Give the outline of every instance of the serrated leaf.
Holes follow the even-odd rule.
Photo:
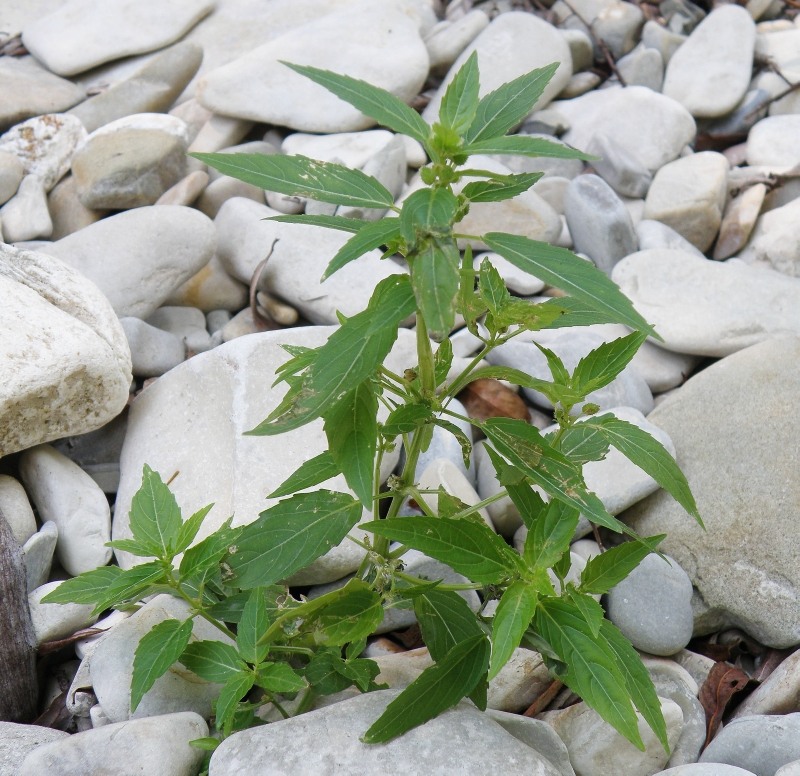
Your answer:
[[[352,659],[344,660],[337,651],[323,649],[316,653],[311,659],[304,671],[304,675],[318,693],[326,695],[341,691],[355,683],[363,693],[367,691],[373,686],[375,679],[380,671],[379,666],[373,660],[365,659]]]
[[[95,608],[95,614],[109,607],[128,601],[137,600],[144,596],[151,587],[165,581],[165,573],[163,568],[159,563],[151,562],[135,566],[118,574],[106,587],[104,596],[97,601]]]
[[[252,590],[242,612],[241,617],[238,624],[236,642],[239,654],[245,661],[255,664],[264,661],[269,651],[269,645],[259,645],[259,640],[270,624],[270,619],[266,604],[264,593],[264,588],[260,587]]]
[[[365,743],[383,743],[435,717],[458,702],[462,698],[469,695],[487,671],[489,659],[489,644],[484,635],[477,635],[457,644],[440,662],[428,668],[397,697],[388,706],[376,722],[367,730],[362,739]]]
[[[493,316],[497,316],[511,297],[500,274],[487,258],[483,258],[479,270],[479,280],[478,293]]]
[[[550,299],[537,305],[552,315],[548,328],[554,329],[568,327],[588,326],[600,323],[614,323],[618,320],[616,315],[606,311],[600,311],[594,306],[572,296],[564,296]]]
[[[446,380],[452,365],[454,355],[451,340],[448,338],[444,338],[439,345],[434,355],[434,374],[436,387],[440,385]]]
[[[161,479],[160,475],[145,464],[143,468],[142,484],[132,499],[130,513],[130,528],[134,538],[143,545],[153,548],[151,554],[157,557],[170,558],[174,555],[174,549],[182,523],[181,513],[173,494]]]
[[[105,545],[114,549],[126,552],[139,557],[153,557],[153,549],[151,545],[142,543],[135,539],[123,539],[106,542]]]
[[[247,668],[239,656],[235,647],[223,642],[212,640],[202,640],[193,642],[187,645],[180,655],[179,659],[182,664],[191,671],[207,681],[217,683],[227,682],[230,678]]]
[[[570,427],[563,429],[559,439],[558,449],[568,458],[579,466],[588,462],[602,460],[606,455],[609,449],[609,444],[602,434],[595,429],[588,426],[584,423],[580,422]]]
[[[359,170],[352,169],[340,164],[315,160],[301,155],[200,153],[192,153],[193,157],[227,175],[266,190],[328,203],[363,208],[386,209],[394,204],[394,197],[379,181]]]
[[[42,598],[42,603],[53,603],[64,604],[68,603],[87,604],[94,604],[104,599],[108,588],[123,572],[118,566],[106,566],[83,573],[60,583],[58,587]]]
[[[407,135],[417,140],[424,145],[428,142],[430,127],[417,112],[390,93],[365,81],[325,70],[283,62],[288,67],[312,80],[355,107],[378,123],[398,133]]]
[[[457,572],[478,583],[496,584],[519,570],[519,558],[507,544],[485,524],[464,519],[433,520],[427,517],[392,518],[361,524],[360,528],[402,543],[450,566]]]
[[[533,157],[544,157],[568,159],[591,160],[597,158],[564,144],[544,138],[525,135],[511,135],[482,140],[468,143],[462,148],[463,153],[470,155],[517,155]]]
[[[368,222],[339,249],[324,271],[321,280],[325,280],[347,264],[372,250],[389,244],[400,236],[400,218],[384,218],[377,221]]]
[[[558,500],[551,500],[535,520],[530,521],[522,555],[525,564],[530,569],[551,567],[565,555],[569,555],[569,547],[574,537],[580,515],[576,508]]]
[[[628,576],[641,562],[647,555],[651,554],[653,546],[657,546],[667,535],[648,536],[647,545],[636,541],[626,542],[618,546],[607,549],[602,553],[591,558],[587,563],[581,574],[581,583],[579,588],[581,592],[592,594],[604,594]]]
[[[433,414],[429,406],[421,404],[404,404],[389,413],[381,428],[381,433],[390,438],[404,434],[411,433],[423,424],[432,420]]]
[[[651,325],[647,323],[607,275],[568,250],[520,236],[494,232],[484,235],[484,243],[519,268],[581,300],[593,308],[632,328],[657,337]]]
[[[357,233],[370,222],[365,221],[361,219],[332,215],[297,214],[293,215],[270,216],[266,220],[310,226],[317,226],[352,233]]]
[[[228,677],[215,703],[215,720],[217,728],[229,733],[232,727],[234,717],[238,704],[246,695],[255,683],[255,675],[251,672],[243,669]]]
[[[433,660],[440,662],[453,647],[471,637],[485,635],[474,613],[463,598],[455,592],[433,588],[424,590],[413,598],[414,611],[425,643]]]
[[[314,620],[314,636],[316,643],[334,646],[339,646],[365,637],[373,633],[383,619],[383,609],[380,595],[364,582],[354,578],[347,583],[338,598],[315,613]]]
[[[340,470],[329,450],[306,461],[275,490],[269,494],[267,498],[279,498],[314,486],[323,482],[340,473]]]
[[[545,357],[550,371],[554,381],[560,386],[569,386],[570,377],[569,373],[560,357],[554,351],[535,341],[532,342]]]
[[[667,450],[647,432],[635,425],[611,415],[604,415],[587,419],[585,423],[599,430],[611,444],[636,465],[652,477],[663,488],[703,527],[703,522],[685,476]]]
[[[192,619],[181,621],[174,619],[168,619],[157,624],[140,641],[134,654],[131,688],[130,711],[134,712],[145,694],[154,684],[157,679],[166,673],[172,664],[176,662],[187,645],[192,632]]]
[[[566,685],[585,700],[601,717],[638,748],[644,750],[633,705],[625,686],[625,678],[619,667],[616,653],[602,640],[594,638],[581,612],[573,605],[563,599],[546,598],[541,600],[534,617],[534,627],[559,657],[565,667],[559,677]]]
[[[462,193],[470,202],[475,203],[504,201],[515,197],[531,188],[544,174],[540,172],[503,175],[496,175],[485,181],[473,181],[464,186]]]
[[[222,559],[236,543],[243,529],[243,527],[231,528],[232,518],[228,518],[218,530],[194,546],[186,550],[179,565],[179,576],[183,579],[203,577],[210,571],[216,568]]]
[[[409,257],[412,283],[416,302],[422,314],[431,337],[436,340],[444,339],[453,327],[455,322],[455,305],[459,287],[459,266],[460,254],[454,240],[450,238],[441,240],[430,238]]]
[[[497,675],[519,645],[536,609],[540,591],[526,581],[515,581],[503,592],[492,620],[492,645],[491,664],[488,677],[490,681]]]
[[[441,124],[459,134],[465,132],[474,119],[479,101],[479,75],[477,53],[473,51],[456,74],[446,89],[439,108],[439,120]]]
[[[604,610],[596,600],[589,595],[583,594],[577,590],[569,583],[565,595],[567,600],[579,610],[591,633],[594,638],[598,638],[600,633],[601,627],[605,614]]]
[[[308,686],[306,680],[298,674],[287,663],[266,663],[258,667],[256,675],[256,684],[263,689],[271,692],[284,694],[298,692]]]
[[[362,516],[362,505],[350,495],[326,490],[295,494],[263,512],[255,522],[244,527],[238,541],[238,551],[229,557],[227,562],[232,572],[235,584],[243,589],[269,585],[288,577],[339,544]]]
[[[403,203],[399,219],[403,237],[410,243],[415,243],[420,235],[446,235],[450,230],[458,208],[458,199],[452,192],[444,188],[423,188],[409,195]]]
[[[209,512],[215,504],[211,503],[201,508],[188,518],[181,526],[177,536],[175,550],[176,554],[184,551],[189,547],[196,537],[208,512]]]
[[[582,358],[577,365],[573,373],[571,383],[572,387],[584,396],[609,384],[624,370],[646,339],[646,335],[640,332],[633,332],[627,336],[602,344]]]
[[[472,447],[472,442],[460,427],[455,424],[440,417],[435,417],[433,421],[434,425],[438,426],[454,436],[460,446],[462,454],[462,458],[465,468],[469,470]]]
[[[328,443],[329,453],[344,476],[348,485],[367,509],[372,510],[374,479],[374,461],[377,448],[378,425],[377,421],[378,401],[374,386],[370,380],[366,380],[324,413],[324,429]]]

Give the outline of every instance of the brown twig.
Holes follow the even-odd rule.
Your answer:
[[[263,331],[270,330],[278,328],[277,323],[268,316],[262,315],[257,302],[257,295],[262,278],[263,273],[278,241],[277,237],[273,242],[266,256],[256,267],[252,275],[249,287],[249,304],[254,324],[255,324]]]
[[[564,686],[559,680],[553,680],[546,690],[538,696],[528,708],[523,712],[523,716],[528,717],[533,717],[546,709]]]

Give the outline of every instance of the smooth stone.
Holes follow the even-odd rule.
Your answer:
[[[705,259],[705,254],[696,247],[671,227],[659,221],[648,219],[642,219],[636,226],[636,231],[639,243],[639,250],[663,249],[678,250]]]
[[[666,770],[660,771],[654,776],[757,776],[751,771],[742,769],[735,766],[717,763],[708,764],[700,763],[694,763],[671,767]]]
[[[23,164],[16,154],[6,151],[0,151],[0,205],[5,203],[14,196],[25,174],[25,169]]]
[[[464,462],[461,444],[455,436],[443,428],[437,426],[434,429],[431,442],[426,451],[419,456],[416,469],[416,476],[420,477],[430,464],[441,459],[446,459],[466,478],[471,487],[475,484],[475,473],[473,464],[468,469]],[[471,424],[457,418],[448,418],[462,432],[471,443],[473,439],[473,432]],[[455,412],[465,416],[467,415],[466,409],[462,403],[456,399],[451,399],[447,407]]]
[[[23,546],[23,551],[25,559],[27,587],[28,593],[46,583],[50,573],[53,558],[58,538],[58,528],[54,522],[45,522],[39,531],[30,537]]]
[[[557,24],[562,27],[584,31],[595,39],[601,39],[614,59],[620,58],[635,46],[644,20],[641,10],[635,6],[615,0],[574,0],[570,3],[556,2],[551,9]],[[602,59],[603,55],[600,45],[596,43],[594,47],[595,59]]]
[[[699,762],[706,763],[724,763],[750,770],[757,776],[774,776],[777,769],[800,758],[800,712],[781,715],[763,715],[737,718],[729,721],[702,753]]]
[[[375,249],[347,265],[322,284],[319,280],[329,262],[349,238],[349,234],[320,227],[281,223],[264,219],[280,214],[266,206],[244,198],[233,198],[224,204],[215,220],[218,238],[217,255],[229,273],[241,282],[249,284],[258,264],[270,254],[263,276],[268,290],[299,310],[306,319],[316,324],[338,323],[337,311],[349,316],[363,310],[376,284],[390,275],[404,272],[397,264],[381,259],[381,252]]]
[[[0,340],[0,360],[15,367],[7,370],[0,387],[0,456],[71,434],[88,432],[103,425],[117,415],[127,402],[131,379],[129,350],[116,315],[98,288],[69,266],[47,255],[0,245],[0,299],[0,328],[5,334]]]
[[[592,72],[581,72],[573,75],[567,85],[558,96],[561,99],[571,99],[586,93],[598,86],[602,80],[600,76]]]
[[[173,334],[151,325],[138,318],[132,317],[122,317],[120,322],[125,333],[132,354],[132,369],[134,377],[141,378],[155,377],[163,374],[184,361],[186,356],[186,348],[183,342]]]
[[[28,601],[37,645],[69,636],[77,631],[90,625],[97,620],[97,615],[93,613],[95,607],[91,604],[62,604],[42,603],[41,599],[58,588],[63,583],[59,581],[45,584],[32,591],[28,597]]]
[[[36,175],[30,174],[25,176],[20,184],[16,193],[0,210],[0,219],[2,219],[4,239],[8,242],[20,242],[49,237],[52,233],[53,223],[49,212],[46,192],[42,180]]]
[[[470,477],[468,473],[464,472],[463,459],[460,466],[455,462],[446,458],[436,458],[425,462],[424,468],[417,467],[417,476],[418,484],[421,489],[430,489],[434,490],[442,488],[449,494],[468,506],[473,506],[481,500],[474,487],[474,476]],[[480,508],[476,512],[488,526],[494,530],[493,524],[485,508]],[[436,509],[436,500],[434,496],[428,496],[429,503]]]
[[[671,58],[667,66],[663,86],[663,93],[681,103],[696,117],[713,118],[726,115],[740,102],[749,85],[752,71],[755,40],[755,24],[749,13],[740,6],[730,5],[717,7],[703,20]]]
[[[658,50],[640,45],[617,61],[617,69],[625,82],[626,86],[642,86],[661,93],[665,69],[663,57]]]
[[[756,39],[755,51],[756,55],[765,61],[772,60],[778,67],[785,77],[794,82],[800,73],[800,57],[798,57],[798,45],[800,45],[800,29],[788,27],[783,29],[770,32],[766,34],[757,34]]]
[[[775,772],[775,776],[800,776],[800,759],[799,759],[782,766]]]
[[[50,240],[57,241],[98,221],[107,215],[107,211],[87,209],[80,201],[75,181],[71,174],[63,178],[51,191],[48,196],[48,208],[52,221],[52,232],[50,236]]]
[[[204,313],[197,308],[185,306],[162,306],[148,317],[147,323],[174,334],[186,345],[187,351],[198,352],[203,352],[211,347],[210,336],[205,327],[206,323]]]
[[[722,220],[712,257],[716,260],[726,259],[739,253],[747,244],[755,226],[762,208],[767,192],[766,184],[756,184],[746,189],[728,202]]]
[[[281,61],[310,65],[367,80],[404,101],[410,101],[417,95],[428,73],[429,65],[427,51],[420,37],[417,23],[400,6],[367,2],[316,19],[256,48],[233,61],[206,74],[197,84],[197,96],[201,103],[216,113],[264,123],[285,126],[304,131],[325,133],[359,130],[373,125],[374,121],[312,81],[290,70]],[[387,59],[386,50],[392,50],[393,56]]]
[[[778,714],[786,714],[796,711],[800,706],[800,651],[795,651],[781,662],[777,667],[736,709],[733,715],[734,719],[744,716]]]
[[[226,309],[217,309],[206,312],[206,328],[212,336],[223,328],[233,317],[230,311]]]
[[[800,258],[797,253],[800,248],[800,228],[797,220],[800,213],[800,198],[796,198],[787,204],[769,211],[760,216],[748,244],[740,253],[740,258],[747,263],[757,262],[761,265],[793,277],[800,276]]]
[[[248,306],[232,317],[225,324],[218,333],[223,343],[226,343],[238,338],[249,334],[260,333],[266,330],[262,321],[258,320],[254,318],[252,309]]]
[[[203,58],[203,49],[194,43],[182,42],[162,51],[128,78],[115,84],[105,91],[83,102],[68,112],[80,119],[87,131],[91,132],[117,119],[134,114],[159,112],[168,110],[198,70]]]
[[[0,128],[7,128],[34,116],[63,112],[85,98],[84,90],[69,81],[61,78],[45,69],[32,56],[13,57],[7,56],[0,58],[0,80],[3,84],[3,101],[0,107]]]
[[[194,209],[176,206],[153,206],[139,208],[113,215],[68,236],[48,247],[48,253],[66,262],[95,283],[106,296],[119,316],[146,317],[164,302],[180,285],[198,272],[210,261],[215,249],[215,231],[213,223],[205,216]],[[109,252],[113,249],[114,262],[109,261]]]
[[[143,773],[168,773],[172,776],[195,776],[204,756],[203,750],[190,745],[191,741],[208,735],[208,726],[202,717],[192,712],[184,712],[104,725],[41,745],[28,754],[20,767],[19,776],[40,776],[45,773],[55,776],[83,776],[88,773],[97,774],[113,772],[117,776],[136,776]]]
[[[18,776],[20,764],[28,754],[40,746],[69,737],[69,733],[39,725],[24,724],[2,721],[0,725],[0,776]]]
[[[674,662],[686,670],[698,686],[702,686],[708,677],[715,664],[714,660],[704,655],[684,649],[678,652],[669,659]]]
[[[189,146],[189,152],[216,152],[240,142],[254,126],[252,121],[226,116],[212,114],[203,125]]]
[[[652,181],[652,174],[613,139],[604,134],[598,134],[593,137],[587,151],[600,158],[592,161],[592,166],[596,172],[614,191],[623,196],[637,198],[641,198],[646,195]]]
[[[545,286],[544,282],[519,268],[497,253],[479,253],[474,256],[473,263],[474,268],[478,270],[483,260],[487,259],[499,273],[508,289],[516,294],[523,296],[530,296],[538,293],[543,290]]]
[[[708,139],[709,145],[727,145],[731,138],[746,136],[754,125],[759,121],[763,119],[767,112],[770,95],[765,89],[749,89],[734,109],[722,117],[705,124],[704,133]]]
[[[23,43],[30,52],[51,71],[61,76],[69,76],[84,72],[103,63],[133,55],[160,49],[179,39],[214,8],[213,0],[175,0],[167,6],[157,0],[107,0],[99,14],[93,0],[70,0],[51,13],[26,25],[23,31]]]
[[[645,169],[654,172],[677,157],[683,148],[695,138],[695,123],[690,113],[678,102],[645,87],[631,86],[626,88],[614,87],[592,92],[569,101],[559,101],[552,106],[564,115],[572,126],[561,139],[579,149],[588,148],[595,134],[604,134],[611,138]]]
[[[791,457],[774,456],[774,450],[790,450],[799,431],[794,416],[784,412],[786,397],[800,381],[800,338],[794,336],[776,337],[722,359],[696,375],[654,410],[649,419],[667,432],[679,453],[679,463],[692,489],[707,530],[697,525],[665,491],[657,492],[624,513],[624,520],[641,535],[668,534],[660,548],[684,568],[708,608],[766,645],[781,648],[800,644],[796,605],[800,580],[795,555],[785,537],[791,534],[800,492]]]
[[[442,21],[430,30],[424,38],[424,42],[429,56],[431,70],[448,69],[463,51],[490,23],[489,17],[484,10],[473,9],[457,20],[451,21]]]
[[[692,637],[693,617],[691,604],[692,584],[686,572],[672,559],[664,560],[657,555],[651,553],[622,581],[609,591],[606,598],[607,617],[615,624],[637,649],[656,655],[670,655],[684,648]]]
[[[720,225],[727,195],[728,161],[721,153],[707,151],[689,155],[669,163],[656,172],[646,198],[644,215],[646,219],[659,221],[671,227],[701,251],[706,251],[714,242]]]
[[[104,546],[110,539],[111,520],[108,502],[103,492],[89,475],[68,458],[48,445],[40,445],[24,451],[20,457],[19,464],[21,478],[42,521],[52,521],[57,525],[59,538],[56,551],[59,562],[68,573],[74,576],[107,564],[111,558],[111,548]]]
[[[246,182],[237,180],[228,176],[221,176],[209,184],[195,203],[196,208],[210,218],[215,219],[223,206],[230,200],[236,198],[246,198],[262,206],[265,201],[265,192],[260,188]],[[331,206],[333,211],[335,207]]]
[[[559,28],[559,32],[566,41],[570,49],[573,65],[573,73],[578,73],[591,68],[594,60],[594,54],[592,40],[584,31],[578,29],[564,28]]]
[[[165,301],[165,305],[173,305],[194,307],[206,312],[223,309],[231,312],[240,310],[248,304],[248,287],[230,276],[215,253],[209,263],[175,290]]]
[[[571,179],[553,175],[544,175],[531,189],[545,200],[559,215],[563,215],[564,211],[564,200],[567,188]]]
[[[201,170],[195,170],[187,175],[162,194],[155,203],[158,205],[177,205],[190,206],[201,194],[209,182],[209,174]]]
[[[654,20],[649,20],[643,25],[641,36],[641,42],[644,47],[656,50],[661,56],[666,66],[675,53],[687,40],[687,36],[672,31],[668,29]]]
[[[568,185],[565,197],[565,215],[575,251],[588,255],[599,269],[608,274],[620,259],[636,251],[637,247],[637,238],[630,216],[625,206],[609,185],[601,178],[595,175],[580,175]]]
[[[722,357],[782,333],[800,333],[800,281],[775,271],[753,267],[732,259],[723,263],[702,259],[681,251],[651,249],[634,253],[616,265],[612,278],[664,340],[659,346],[678,353]],[[707,290],[715,289],[712,297]]]
[[[376,691],[283,721],[239,732],[227,738],[212,755],[208,776],[234,776],[246,771],[254,776],[300,773],[324,773],[334,761],[337,770],[367,775],[407,771],[422,771],[433,776],[452,774],[453,763],[458,763],[458,772],[464,776],[480,776],[495,771],[504,772],[512,762],[517,770],[531,776],[560,776],[559,771],[533,750],[469,703],[463,702],[423,725],[378,747],[361,743],[359,737],[380,715],[388,703],[398,695],[398,691]],[[315,741],[313,748],[297,747],[297,740]]]
[[[11,476],[4,474],[0,474],[0,510],[14,537],[22,547],[37,531],[37,524],[25,490],[18,480]]]
[[[770,116],[761,120],[753,127],[748,136],[746,153],[747,163],[752,166],[761,165],[777,168],[790,168],[800,163],[800,151],[794,141],[800,131],[800,115],[794,114]]]
[[[638,713],[638,729],[646,749],[642,752],[615,730],[583,701],[565,709],[543,713],[538,717],[553,727],[567,746],[571,763],[577,776],[649,776],[665,766],[669,756],[643,718]],[[666,724],[668,741],[671,749],[678,740],[683,722],[683,715],[678,705],[672,701],[661,698],[661,709]]]
[[[440,103],[447,87],[457,72],[474,50],[477,54],[480,72],[480,97],[484,96],[501,85],[533,70],[556,62],[560,63],[555,74],[544,90],[535,107],[540,109],[549,103],[567,84],[572,74],[572,58],[568,44],[555,27],[532,14],[518,11],[513,11],[497,15],[490,23],[467,47],[455,61],[422,115],[425,120],[431,122],[437,120]]]
[[[16,125],[0,137],[0,151],[15,154],[23,164],[25,173],[37,175],[42,181],[47,192],[69,171],[72,158],[78,146],[86,137],[87,133],[79,119],[65,114],[46,114],[38,116]]]
[[[352,168],[361,168],[390,144],[395,137],[392,132],[384,129],[373,129],[360,132],[346,132],[317,135],[299,132],[287,135],[281,146],[281,151],[288,155],[301,155],[322,161],[339,163]]]

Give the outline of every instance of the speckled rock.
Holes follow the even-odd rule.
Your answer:
[[[62,739],[69,738],[69,733],[39,725],[31,725],[8,722],[0,722],[0,776],[18,776],[20,763],[25,759],[26,755],[38,747]]]

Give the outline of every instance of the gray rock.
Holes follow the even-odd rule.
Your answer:
[[[664,61],[660,52],[654,48],[650,48],[640,45],[617,61],[617,70],[624,79],[627,86],[639,85],[649,88],[656,92],[661,92],[664,74]]]
[[[705,254],[671,227],[660,221],[644,218],[635,226],[639,242],[639,250],[643,251],[653,249],[664,249],[677,250],[694,255],[701,258],[705,258]]]
[[[543,290],[545,286],[544,282],[517,267],[500,255],[495,253],[480,253],[474,256],[473,265],[477,271],[484,259],[488,259],[501,276],[509,290],[522,296],[530,296],[538,293]]]
[[[757,715],[770,714],[785,714],[793,712],[800,707],[800,651],[796,651],[781,662],[775,670],[737,707],[734,713],[734,718]]]
[[[20,764],[28,754],[38,747],[48,743],[69,737],[68,733],[43,726],[5,722],[0,722],[0,776],[18,776]]]
[[[800,776],[800,759],[797,760],[782,766],[775,772],[775,776]]]
[[[64,638],[93,623],[97,620],[97,615],[93,613],[95,607],[91,604],[64,604],[42,603],[41,599],[58,588],[63,582],[51,582],[38,587],[29,594],[28,601],[37,645],[53,640]]]
[[[208,184],[210,175],[202,170],[196,170],[187,175],[162,194],[156,202],[157,205],[180,205],[189,206],[198,198]]]
[[[515,737],[528,745],[553,765],[562,776],[576,776],[569,759],[569,754],[563,742],[551,727],[547,723],[521,715],[487,708],[487,715]]]
[[[468,45],[488,26],[490,20],[485,11],[478,9],[473,9],[455,21],[444,20],[431,29],[424,38],[425,45],[428,51],[431,70],[439,70],[449,68],[464,49]]]
[[[783,206],[770,210],[759,217],[749,241],[740,254],[741,259],[749,263],[757,262],[763,266],[770,267],[784,274],[800,278],[800,260],[798,252],[800,248],[800,225],[797,218],[800,213],[800,198],[796,198]]]
[[[647,48],[656,50],[661,56],[665,64],[668,64],[673,55],[687,40],[687,36],[672,31],[668,29],[654,20],[648,20],[643,27],[641,38],[642,45]]]
[[[756,184],[746,189],[729,201],[724,212],[718,238],[714,247],[713,256],[715,260],[725,259],[738,254],[747,244],[756,224],[767,193],[767,188],[765,184]]]
[[[766,645],[785,648],[800,643],[796,606],[800,577],[792,548],[784,538],[792,532],[800,493],[792,459],[775,455],[774,450],[791,449],[799,430],[793,415],[784,412],[786,398],[800,382],[800,338],[787,337],[773,339],[725,358],[695,376],[654,410],[649,419],[669,434],[679,452],[678,460],[694,493],[706,530],[701,529],[665,491],[654,494],[625,513],[624,518],[640,535],[668,534],[660,549],[675,558],[689,576],[707,606]]]
[[[763,715],[738,718],[730,721],[711,742],[701,755],[699,763],[724,763],[752,771],[757,776],[773,776],[778,768],[800,758],[800,713],[791,713],[784,715]]]
[[[0,218],[2,222],[4,239],[9,242],[19,242],[50,237],[53,229],[53,223],[48,208],[46,192],[41,178],[33,173],[24,177],[15,195],[0,208]]]
[[[326,772],[334,761],[337,770],[372,776],[403,770],[424,771],[432,776],[452,774],[453,763],[458,763],[458,772],[466,776],[482,776],[488,772],[507,769],[512,762],[517,770],[533,776],[560,776],[559,771],[529,747],[465,701],[422,726],[381,746],[361,744],[359,737],[380,715],[389,701],[398,695],[397,691],[378,691],[359,696],[343,702],[287,720],[237,733],[229,737],[215,750],[210,763],[209,776],[232,776],[246,771],[254,776],[265,774],[280,776],[304,772]],[[313,748],[297,747],[298,739],[314,741]]]
[[[75,232],[100,220],[107,215],[107,211],[91,210],[85,207],[80,201],[74,179],[72,175],[66,175],[51,191],[48,196],[48,208],[53,222],[51,240],[57,241]]]
[[[24,489],[18,480],[8,475],[0,474],[0,510],[14,537],[19,544],[23,545],[37,530],[36,520]]]
[[[634,47],[643,22],[643,15],[638,7],[633,7],[617,0],[580,0],[576,3],[556,2],[552,9],[556,22],[562,27],[584,31],[595,39],[602,39],[615,59],[620,58]],[[602,59],[603,55],[600,45],[594,44],[594,59]]]
[[[18,776],[39,776],[46,773],[56,776],[83,776],[88,773],[97,774],[113,772],[117,776],[137,776],[143,773],[168,773],[172,776],[195,776],[204,756],[202,750],[190,745],[190,741],[208,735],[208,727],[204,719],[195,713],[188,712],[155,716],[150,718],[122,722],[84,731],[37,747],[23,760]]]
[[[627,197],[640,198],[645,196],[652,180],[652,176],[649,170],[644,167],[613,139],[604,134],[598,134],[593,137],[587,150],[598,158],[591,163],[598,175],[613,189],[619,194]]]
[[[58,528],[54,522],[45,522],[39,531],[35,533],[27,540],[23,546],[26,570],[27,591],[30,592],[47,582],[50,572],[53,558],[58,539]]]
[[[655,776],[757,776],[751,771],[742,769],[735,766],[715,763],[706,764],[702,763],[694,763],[671,767],[666,770],[658,772]]]
[[[154,377],[162,375],[185,360],[186,348],[183,342],[175,335],[151,325],[138,318],[130,317],[122,317],[120,322],[125,333],[132,354],[132,370],[134,377]]]
[[[211,346],[210,336],[206,329],[205,315],[198,308],[186,306],[162,306],[152,313],[147,319],[147,323],[175,335],[186,345],[187,350],[195,353],[207,351]]]
[[[800,115],[789,114],[783,115],[771,116],[760,121],[755,125],[748,136],[747,143],[747,161],[749,165],[761,165],[783,169],[792,167],[800,163],[800,152],[792,140],[800,130]]]
[[[20,183],[24,177],[25,171],[23,164],[16,154],[6,151],[0,151],[0,204],[4,204],[16,193]]]
[[[574,179],[568,187],[565,197],[565,214],[575,251],[588,255],[599,269],[610,275],[612,268],[620,259],[636,251],[637,240],[632,221],[626,207],[608,184],[600,177],[593,175],[581,175]]]
[[[223,310],[230,312],[240,310],[248,304],[248,289],[246,285],[230,276],[215,253],[209,263],[175,290],[165,301],[166,305],[195,307],[203,311]]]

